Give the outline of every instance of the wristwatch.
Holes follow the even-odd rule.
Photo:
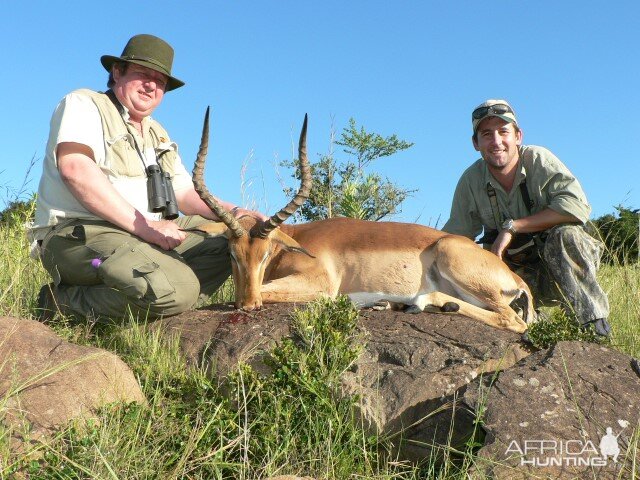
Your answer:
[[[508,230],[513,236],[517,233],[515,228],[514,225],[514,220],[512,219],[508,219],[503,222],[503,223],[501,227],[503,230]]]

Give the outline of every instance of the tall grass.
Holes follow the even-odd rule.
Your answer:
[[[297,342],[283,341],[270,356],[271,375],[263,376],[242,364],[224,385],[224,396],[217,380],[196,369],[186,370],[176,342],[163,337],[132,317],[122,325],[73,325],[61,320],[54,328],[69,341],[90,344],[116,352],[136,373],[148,401],[146,405],[116,404],[103,407],[95,422],[71,424],[48,443],[18,454],[10,447],[11,433],[2,423],[2,406],[8,398],[0,392],[0,479],[11,478],[19,472],[33,479],[180,479],[256,479],[278,474],[303,474],[325,479],[359,478],[376,479],[466,478],[474,462],[472,443],[462,452],[444,448],[443,462],[417,467],[397,462],[383,439],[367,434],[354,413],[352,398],[341,399],[337,392],[340,375],[351,365],[362,347],[355,323],[356,313],[346,301],[314,303],[309,309],[297,312],[292,323]],[[39,288],[50,280],[38,262],[27,257],[29,246],[20,221],[0,225],[0,314],[31,318]],[[640,356],[640,267],[636,265],[603,266],[598,276],[611,301],[612,346],[634,356]],[[233,293],[230,283],[214,301],[231,301]],[[631,445],[638,448],[637,434]]]

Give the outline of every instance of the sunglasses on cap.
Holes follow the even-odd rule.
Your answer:
[[[472,112],[472,117],[475,121],[483,118],[489,114],[500,115],[507,113],[514,114],[513,110],[507,105],[503,104],[497,104],[495,105],[479,107]]]

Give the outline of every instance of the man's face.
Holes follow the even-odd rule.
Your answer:
[[[497,170],[502,170],[518,161],[518,146],[520,146],[522,141],[522,132],[516,129],[513,124],[505,121],[498,117],[488,117],[479,124],[476,137],[473,141],[474,148],[481,153],[482,157],[488,164],[490,169]]]
[[[125,73],[115,68],[113,72],[113,77],[115,82],[113,89],[118,98],[129,111],[130,116],[132,120],[137,122],[141,121],[144,117],[149,116],[162,100],[168,79],[166,75],[151,69],[135,64],[129,64]]]

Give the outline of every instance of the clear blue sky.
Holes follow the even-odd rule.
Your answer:
[[[490,2],[468,1],[249,1],[155,2],[32,1],[3,3],[0,34],[3,62],[0,84],[2,99],[2,149],[0,155],[0,200],[7,202],[20,190],[32,156],[37,160],[24,192],[36,191],[51,113],[62,96],[75,88],[105,89],[107,76],[98,59],[103,54],[119,55],[130,35],[147,32],[165,38],[176,50],[173,73],[187,85],[167,95],[155,114],[178,144],[188,170],[192,169],[206,106],[212,106],[212,133],[206,179],[211,191],[226,200],[251,204],[270,214],[286,203],[278,178],[291,185],[290,171],[275,168],[281,160],[290,159],[305,112],[309,114],[309,151],[311,161],[328,152],[332,127],[339,135],[351,116],[366,129],[386,136],[393,134],[416,144],[405,152],[374,162],[372,168],[402,186],[419,191],[406,201],[398,220],[441,226],[448,216],[453,190],[462,171],[478,157],[471,144],[470,110],[486,98],[506,98],[514,107],[524,134],[524,143],[542,145],[554,152],[580,180],[593,207],[592,218],[612,211],[617,203],[640,209],[640,166],[638,148],[640,125],[640,1],[495,0]],[[247,160],[244,195],[241,186],[241,169]]]

